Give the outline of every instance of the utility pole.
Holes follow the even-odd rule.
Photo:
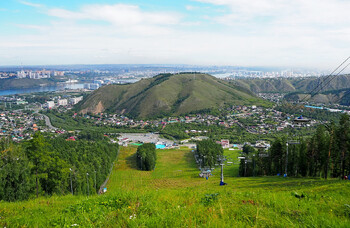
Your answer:
[[[70,167],[70,178],[71,192],[73,196],[74,194],[73,193],[72,180],[72,170]]]
[[[288,140],[286,144],[287,148],[286,153],[286,158],[285,171],[285,175],[287,178],[287,173],[288,159],[288,144],[289,146],[288,142]]]
[[[330,141],[328,155],[327,161],[325,169],[325,179],[327,179],[328,175],[328,168],[331,155],[331,151],[332,147],[333,139],[334,130],[332,126],[330,126],[326,125],[328,132],[329,130],[330,136]]]
[[[96,170],[94,171],[95,175],[95,193],[96,191]]]
[[[288,159],[288,151],[289,153],[288,148],[289,144],[293,145],[300,144],[300,142],[296,140],[289,140],[291,141],[287,141],[286,146],[287,146],[286,157],[285,172],[285,177],[287,177],[287,173]]]
[[[253,154],[253,175],[255,178],[255,154]]]
[[[88,179],[89,173],[86,173],[87,183],[87,191],[89,197],[89,188]]]

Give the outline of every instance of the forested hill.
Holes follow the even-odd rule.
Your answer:
[[[0,90],[15,89],[29,88],[38,87],[41,85],[54,85],[58,82],[55,80],[50,78],[48,79],[35,79],[35,80],[27,78],[17,79],[18,78],[14,79],[1,79],[0,82]]]
[[[283,92],[287,93],[292,92],[310,92],[320,84],[326,85],[321,92],[350,88],[350,75],[339,75],[334,78],[334,80],[331,80],[329,84],[327,82],[330,80],[326,80],[326,77],[321,77],[317,78],[313,77],[305,78],[268,78],[256,79],[258,78],[250,79],[237,79],[232,81],[233,84],[246,88],[255,93],[264,92]]]
[[[85,113],[98,113],[107,111],[115,113],[126,114],[133,117],[158,117],[164,115],[177,115],[211,109],[216,109],[230,105],[266,105],[267,102],[257,97],[249,90],[206,74],[183,73],[181,74],[162,74],[149,79],[143,79],[133,84],[119,85],[111,85],[105,86],[95,91],[84,100],[80,105],[80,112]]]

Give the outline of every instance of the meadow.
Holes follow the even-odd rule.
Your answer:
[[[212,176],[208,180],[199,177],[199,171],[194,159],[193,152],[185,148],[174,150],[157,150],[158,160],[154,171],[142,171],[136,169],[135,155],[136,147],[122,147],[107,186],[108,191],[104,195],[82,196],[53,196],[12,203],[0,202],[0,226],[5,227],[154,227],[324,227],[350,227],[350,181],[343,181],[336,179],[325,180],[316,178],[251,177],[250,178],[238,177],[238,151],[225,150],[225,154],[235,163],[230,166],[225,166],[224,170],[226,186],[219,186],[220,178],[220,167],[215,169]]]

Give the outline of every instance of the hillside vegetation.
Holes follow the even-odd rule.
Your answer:
[[[232,85],[233,84],[243,87],[255,93],[264,92],[281,92],[285,93],[294,92],[303,92],[307,93],[312,91],[320,84],[324,86],[321,92],[346,89],[346,88],[350,88],[350,75],[339,75],[334,78],[334,80],[328,80],[331,78],[323,77],[315,78],[317,77],[301,78],[265,78],[257,79],[259,78],[245,79],[237,79],[232,81]]]
[[[0,90],[16,89],[29,88],[38,87],[42,84],[47,85],[54,85],[58,82],[52,79],[35,79],[35,80],[27,78],[22,78],[24,79],[1,79],[0,88]]]
[[[226,82],[206,74],[187,74],[165,74],[159,75],[153,78],[141,80],[133,84],[121,85],[110,85],[102,87],[87,97],[81,104],[79,108],[82,113],[98,113],[107,111],[116,113],[127,114],[133,117],[159,117],[165,115],[179,115],[204,110],[213,109],[217,109],[231,105],[265,105],[269,103],[258,98],[248,90],[243,88]]]
[[[63,135],[55,138],[45,137],[39,133],[35,134],[31,140],[19,144],[15,143],[11,143],[6,139],[0,139],[0,200],[9,201],[25,200],[37,196],[60,194],[58,195],[71,194],[77,195],[84,194],[88,195],[96,193],[110,172],[118,153],[118,145],[110,143],[108,139],[102,135],[91,131],[89,132],[81,132],[76,141],[74,137],[68,138],[68,135]]]
[[[305,178],[260,177],[256,178],[237,178],[238,168],[238,151],[224,150],[225,155],[234,160],[234,165],[224,167],[226,186],[219,186],[220,178],[219,169],[215,169],[212,176],[208,180],[198,177],[199,172],[194,159],[193,152],[187,149],[173,150],[157,150],[158,161],[154,171],[142,171],[137,169],[135,147],[124,147],[120,150],[118,161],[109,180],[107,193],[103,195],[86,197],[80,196],[71,196],[44,198],[22,202],[10,203],[0,202],[0,225],[10,227],[126,227],[253,227],[350,227],[350,206],[348,197],[350,190],[350,181],[342,181],[334,179],[328,180]]]

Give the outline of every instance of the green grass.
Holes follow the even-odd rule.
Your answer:
[[[52,226],[63,227],[77,224],[82,227],[232,227],[350,227],[350,181],[313,179],[307,178],[302,179],[294,178],[268,177],[240,178],[236,177],[238,171],[237,150],[233,151],[225,150],[225,155],[232,158],[236,165],[226,166],[224,170],[226,186],[219,186],[220,176],[220,168],[215,169],[212,176],[207,180],[198,177],[199,172],[194,162],[193,154],[190,150],[183,148],[179,150],[157,150],[158,159],[155,171],[141,171],[136,169],[135,158],[136,147],[123,147],[107,186],[108,191],[105,195],[87,197],[81,196],[45,197],[24,202],[8,203],[0,202],[0,225],[8,227],[48,227]]]

